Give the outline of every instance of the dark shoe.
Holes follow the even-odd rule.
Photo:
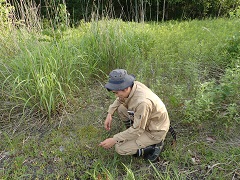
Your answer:
[[[160,143],[155,145],[154,152],[149,154],[144,158],[147,160],[148,160],[153,163],[157,161],[160,155],[160,154],[162,151],[164,144],[163,140],[161,143],[160,141]]]
[[[153,154],[155,150],[155,145],[152,145],[148,146],[144,148],[138,149],[136,154],[132,155],[135,157],[143,156],[144,157],[148,156],[149,154]]]

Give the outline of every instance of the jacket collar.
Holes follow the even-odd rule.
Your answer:
[[[135,82],[134,84],[129,95],[126,99],[126,102],[128,102],[132,97],[137,88],[137,86]]]

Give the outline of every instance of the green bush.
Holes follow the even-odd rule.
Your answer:
[[[4,0],[0,0],[0,18],[1,28],[9,28],[7,27],[11,25],[11,18],[13,18],[13,12],[14,8],[15,7],[11,6],[12,5],[6,2],[8,1]]]
[[[185,102],[186,107],[185,118],[187,122],[202,123],[202,122],[211,121],[218,123],[223,124],[227,127],[240,122],[240,118],[239,114],[240,110],[239,105],[240,95],[239,97],[239,92],[240,84],[239,86],[240,76],[240,67],[238,62],[236,67],[227,69],[225,75],[222,76],[218,83],[214,80],[201,84],[197,92],[196,97],[191,100]]]
[[[235,9],[230,11],[229,14],[230,18],[240,18],[240,6],[239,6]]]
[[[237,32],[227,37],[225,41],[220,48],[219,54],[222,60],[218,61],[221,68],[217,71],[218,76],[212,76],[215,78],[206,81],[200,85],[197,89],[196,96],[192,99],[185,102],[186,108],[185,114],[186,116],[185,120],[188,122],[195,122],[199,123],[207,121],[211,121],[218,122],[225,125],[227,127],[239,122],[239,100],[240,98],[238,93],[240,76],[239,75],[239,56],[240,58],[239,49],[240,45],[239,36],[239,32]]]

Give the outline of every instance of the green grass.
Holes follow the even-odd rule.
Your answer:
[[[23,31],[14,34],[11,41],[16,41],[15,45],[17,48],[14,54],[7,54],[2,59],[3,68],[1,70],[2,74],[1,78],[4,83],[2,85],[5,97],[31,107],[35,107],[49,116],[49,117],[61,111],[61,107],[71,103],[72,96],[76,96],[86,84],[94,78],[104,82],[107,73],[115,68],[126,68],[138,78],[152,88],[157,94],[162,94],[162,98],[170,107],[175,106],[175,108],[181,104],[187,99],[194,97],[199,84],[211,78],[219,78],[224,71],[229,65],[233,66],[235,61],[233,57],[232,52],[237,46],[238,41],[231,40],[238,32],[239,24],[238,20],[229,20],[219,19],[215,20],[195,21],[178,23],[176,22],[169,22],[165,24],[148,24],[126,23],[119,20],[105,20],[96,22],[81,24],[77,29],[69,29],[61,33],[57,40],[55,35],[51,35],[52,31],[48,34],[44,29],[43,34],[35,36]],[[3,46],[1,51],[7,51],[9,47],[7,48]],[[59,34],[58,30],[55,34]]]
[[[79,27],[65,29],[65,31],[44,29],[40,32],[4,28],[0,33],[0,78],[1,82],[0,111],[0,179],[143,179],[227,179],[240,178],[239,139],[239,41],[239,19],[218,19],[210,20],[178,22],[173,21],[159,24],[153,23],[143,24],[106,19],[97,22],[81,23]],[[171,137],[167,137],[165,149],[161,156],[160,162],[153,164],[137,158],[120,156],[115,153],[114,149],[106,150],[98,147],[99,142],[113,135],[124,127],[115,116],[112,131],[107,132],[102,128],[108,106],[114,99],[113,95],[108,93],[103,87],[107,79],[107,75],[113,68],[125,68],[159,95],[168,108],[172,123],[178,133],[178,141],[177,146],[174,150],[170,145]]]
[[[123,128],[123,124],[120,123],[118,118],[114,116],[114,122],[112,132],[106,132],[103,127],[103,120],[105,115],[102,111],[102,107],[106,108],[108,101],[101,107],[96,95],[93,100],[95,104],[91,102],[87,103],[87,107],[79,109],[78,113],[62,117],[62,123],[56,122],[50,126],[47,122],[37,126],[33,126],[30,130],[23,132],[20,129],[18,133],[12,134],[2,131],[1,138],[1,165],[0,174],[3,179],[21,179],[20,177],[28,179],[90,179],[126,179],[201,179],[205,178],[210,179],[230,179],[239,173],[239,133],[236,129],[222,137],[212,130],[214,125],[206,125],[197,129],[193,127],[178,125],[176,129],[178,133],[178,140],[176,148],[172,148],[170,144],[173,138],[169,135],[167,136],[165,149],[161,155],[160,162],[152,164],[140,158],[136,158],[129,156],[120,156],[115,153],[114,149],[106,150],[98,147],[99,142],[106,138],[111,136]],[[215,141],[208,141],[209,136]],[[90,92],[97,93],[96,88]],[[107,96],[107,92],[101,95]],[[33,122],[28,124],[35,124]]]

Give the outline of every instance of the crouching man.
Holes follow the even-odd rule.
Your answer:
[[[162,149],[164,140],[169,129],[170,122],[167,110],[164,104],[159,97],[155,94],[147,87],[143,84],[135,80],[134,76],[127,73],[127,71],[123,69],[116,69],[109,73],[109,80],[105,87],[108,91],[113,92],[116,96],[116,100],[109,107],[107,116],[105,121],[104,126],[106,130],[110,130],[112,121],[112,116],[116,110],[126,126],[127,129],[114,135],[112,138],[109,138],[101,142],[99,145],[106,149],[112,148],[115,144],[115,149],[118,154],[123,155],[133,155],[137,157],[142,156],[146,159],[152,162],[156,162],[159,156]]]

